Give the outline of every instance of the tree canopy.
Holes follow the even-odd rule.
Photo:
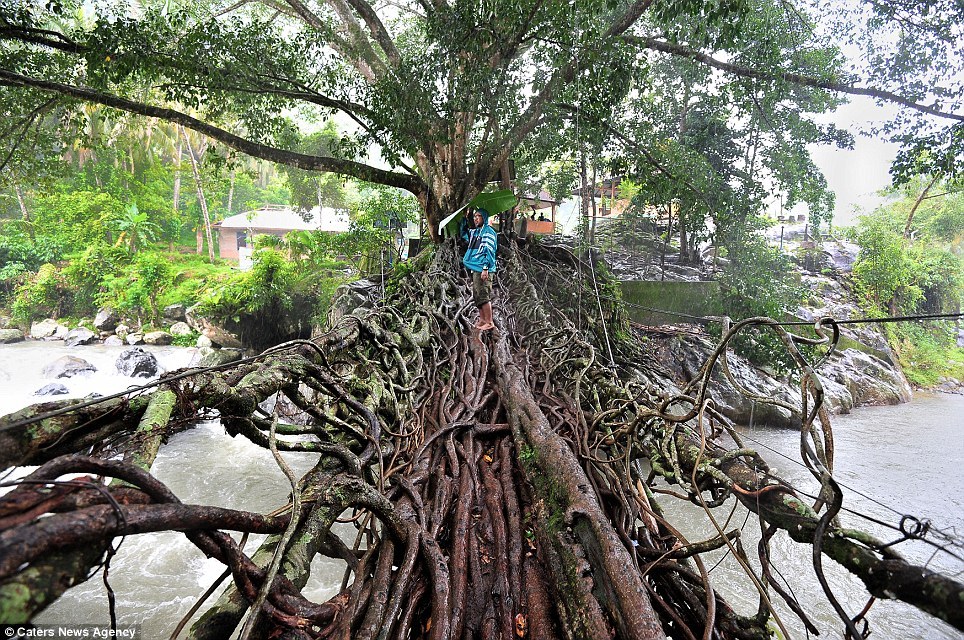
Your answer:
[[[805,115],[834,107],[834,94],[868,95],[904,106],[887,132],[905,144],[898,175],[915,173],[923,160],[953,174],[962,160],[961,57],[955,54],[964,8],[950,0],[886,3],[868,0],[843,9],[832,3],[698,2],[580,0],[573,3],[426,0],[381,6],[359,0],[257,2],[146,2],[134,9],[124,2],[64,0],[43,5],[0,0],[0,73],[5,179],[35,175],[24,168],[63,151],[63,138],[51,132],[68,127],[78,104],[86,102],[177,123],[247,154],[303,170],[329,172],[402,188],[417,196],[431,225],[481,191],[512,155],[538,162],[585,143],[601,150],[627,124],[636,124],[634,155],[662,165],[669,174],[710,172],[702,163],[725,163],[730,168],[716,179],[747,196],[765,184],[826,211],[827,195],[807,156],[804,142],[848,142],[838,131],[813,124]],[[306,140],[299,125],[337,115],[356,128],[338,139]],[[753,163],[735,163],[724,151],[728,137],[752,141]],[[659,161],[670,143],[682,144],[688,153],[673,154],[673,164]],[[684,164],[698,150],[702,161]],[[639,114],[635,123],[619,116]]]

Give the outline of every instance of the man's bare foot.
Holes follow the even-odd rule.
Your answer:
[[[480,331],[485,331],[490,330],[494,328],[494,324],[492,323],[485,323],[481,325],[479,325],[478,324],[476,328]]]

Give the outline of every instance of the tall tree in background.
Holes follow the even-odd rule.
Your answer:
[[[870,95],[906,106],[895,126],[908,148],[918,144],[938,149],[945,163],[958,164],[962,142],[959,86],[950,66],[961,61],[952,55],[964,8],[950,1],[907,4],[860,3],[858,12],[837,11],[836,6],[780,5],[778,13],[762,2],[677,2],[642,0],[633,3],[445,2],[400,3],[381,15],[367,2],[216,3],[175,8],[149,3],[135,16],[124,3],[101,3],[95,16],[80,0],[32,6],[13,0],[0,0],[0,79],[9,127],[15,134],[35,124],[30,115],[55,98],[67,105],[83,100],[177,122],[248,154],[302,169],[337,173],[408,190],[419,198],[434,234],[436,221],[483,189],[510,157],[541,136],[572,126],[574,109],[583,132],[610,120],[634,87],[661,81],[654,58],[682,58],[714,70],[710,86],[720,77],[745,79],[744,97],[733,100],[731,118],[749,118],[746,105],[759,101],[762,113],[776,117],[775,109],[819,108],[825,91]],[[285,116],[295,109],[312,118],[341,113],[357,125],[356,133],[344,137],[340,156],[299,152],[291,145],[293,125]],[[868,69],[850,69],[834,50],[836,44],[868,45],[874,56]],[[373,143],[381,153],[380,166],[352,159]],[[893,40],[879,36],[882,29],[899,35],[899,48],[888,54],[879,48]],[[790,28],[794,36],[769,47],[767,42]],[[842,30],[813,29],[815,16]],[[786,15],[785,20],[759,21],[758,15]],[[922,123],[920,112],[938,115],[936,122]],[[927,4],[918,21],[904,16]],[[839,35],[856,25],[862,29],[852,37]],[[84,20],[67,20],[72,12],[87,13]],[[22,135],[4,137],[15,145]]]
[[[297,208],[304,211],[317,207],[343,208],[346,204],[342,186],[343,178],[336,174],[312,172],[286,166],[284,172],[292,192],[292,201]],[[306,136],[294,145],[299,152],[332,157],[338,156],[341,136],[333,121],[329,121],[323,129]]]
[[[209,212],[200,169],[201,156],[203,155],[203,149],[196,149],[190,140],[186,131],[182,125],[180,132],[188,153],[194,179],[200,210],[202,214],[202,224],[198,225],[197,231],[198,239],[197,250],[201,254],[202,242],[201,236],[202,228],[207,240],[209,260],[214,261],[213,237],[211,225],[211,218]],[[206,143],[202,140],[200,146],[206,147]]]

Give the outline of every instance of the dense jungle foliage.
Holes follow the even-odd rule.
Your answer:
[[[113,308],[147,328],[159,324],[164,307],[173,304],[193,305],[212,318],[237,322],[242,315],[265,316],[283,314],[312,325],[323,321],[336,285],[374,268],[398,251],[396,233],[380,223],[390,210],[402,224],[414,218],[417,204],[396,190],[373,185],[360,190],[354,183],[328,187],[326,202],[336,202],[350,212],[353,223],[349,231],[333,234],[298,230],[283,237],[257,236],[253,270],[239,273],[236,263],[209,258],[199,198],[203,198],[216,221],[233,214],[296,199],[289,186],[297,183],[302,190],[310,181],[300,176],[300,182],[266,163],[249,160],[229,166],[212,150],[200,176],[202,189],[185,188],[194,181],[189,174],[181,176],[187,162],[164,156],[162,147],[140,159],[111,140],[97,139],[94,149],[84,149],[84,162],[64,157],[56,175],[32,190],[9,189],[0,193],[0,306],[8,311],[14,324],[24,326],[47,317],[88,323],[99,308]],[[163,140],[158,127],[152,139]],[[131,159],[128,166],[121,159],[127,154]],[[129,122],[115,123],[122,130]]]
[[[964,296],[964,190],[959,183],[939,181],[933,178],[919,178],[889,192],[890,200],[874,212],[863,215],[847,235],[859,245],[860,252],[853,271],[854,286],[867,314],[873,317],[926,315],[960,312]],[[918,385],[933,385],[940,377],[964,379],[964,348],[960,347],[959,322],[916,322],[882,325],[909,378]]]

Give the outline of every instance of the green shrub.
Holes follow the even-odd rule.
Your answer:
[[[9,262],[0,267],[0,305],[6,305],[12,296],[13,292],[22,285],[28,276],[29,272],[24,264],[20,262]]]
[[[62,274],[54,264],[43,264],[37,272],[19,287],[15,291],[15,299],[11,308],[13,319],[17,324],[26,325],[35,319],[48,317],[58,318],[69,309],[71,298]]]
[[[167,260],[171,262],[174,273],[173,282],[159,294],[158,305],[161,309],[172,304],[182,304],[190,306],[197,302],[206,288],[231,273],[237,273],[236,269],[219,262],[212,264],[204,257],[193,254],[187,255],[166,252],[161,254]]]
[[[72,255],[68,264],[64,267],[63,272],[66,284],[73,292],[74,303],[71,312],[82,315],[95,313],[99,304],[103,304],[104,295],[107,291],[107,283],[110,277],[117,275],[130,261],[130,257],[124,249],[107,245],[103,243],[97,243],[78,254]],[[113,306],[109,302],[106,306]]]
[[[291,339],[309,336],[313,325],[318,324],[324,318],[336,288],[345,278],[340,273],[317,269],[311,264],[290,261],[277,249],[264,248],[254,251],[252,271],[238,272],[222,277],[202,292],[197,305],[198,313],[222,324],[240,335],[245,344],[257,350]]]
[[[912,242],[902,238],[904,219],[888,211],[879,211],[874,214],[862,217],[856,231],[856,240],[861,249],[853,270],[856,291],[863,297],[864,306],[869,310],[893,314],[936,313],[957,308],[964,288],[964,267],[959,256],[953,253],[950,246],[943,246],[937,238],[924,236]]]
[[[108,226],[110,220],[122,214],[124,208],[121,202],[110,194],[98,191],[66,190],[65,191],[38,198],[34,218],[35,226],[38,236],[42,233],[70,250],[81,250],[95,243],[108,241]]]
[[[796,275],[796,271],[788,258],[776,249],[767,245],[759,238],[751,237],[745,242],[730,249],[729,255],[730,261],[720,277],[722,300],[726,314],[736,322],[750,317],[763,316],[782,321],[799,306],[805,292]],[[731,344],[737,352],[757,365],[770,366],[780,371],[788,372],[796,368],[782,341],[771,329],[748,327],[735,337]]]
[[[200,335],[198,332],[193,331],[189,334],[185,335],[176,335],[172,336],[172,344],[176,346],[191,347],[195,346]]]
[[[914,385],[928,387],[936,385],[941,377],[964,378],[964,351],[956,346],[956,332],[950,329],[953,325],[949,323],[936,322],[927,324],[911,323],[889,325],[888,336],[906,376]]]
[[[98,305],[135,313],[142,322],[157,323],[160,318],[160,309],[158,301],[161,295],[173,281],[174,273],[170,262],[161,254],[150,252],[140,252],[130,264],[125,266],[116,275],[107,275],[104,279],[104,291],[97,296]]]
[[[7,232],[10,227],[5,227],[4,235],[0,235],[0,265],[4,266],[11,263],[20,263],[29,271],[36,271],[42,265],[46,263],[54,263],[60,260],[64,253],[64,244],[59,239],[45,236],[38,236],[32,239],[25,233],[15,230]]]

